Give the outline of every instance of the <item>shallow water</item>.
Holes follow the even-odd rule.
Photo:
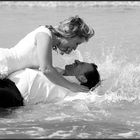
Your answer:
[[[56,25],[60,21],[69,16],[75,15],[77,14],[85,19],[95,30],[95,36],[88,42],[80,46],[75,54],[75,58],[73,55],[60,57],[54,52],[54,61],[55,65],[64,66],[65,63],[71,63],[76,58],[89,62],[95,62],[98,66],[103,81],[101,86],[96,89],[92,94],[80,94],[74,97],[68,98],[63,101],[55,103],[43,104],[22,107],[14,110],[0,110],[0,138],[140,138],[140,113],[139,109],[140,105],[140,48],[139,49],[140,43],[139,39],[140,37],[140,17],[139,19],[140,11],[139,2],[134,4],[126,2],[126,4],[120,3],[119,5],[115,4],[105,3],[101,6],[91,2],[86,5],[78,5],[73,6],[69,5],[58,6],[53,3],[52,6],[43,5],[43,2],[36,5],[32,2],[29,2],[25,5],[21,6],[16,3],[12,5],[8,3],[4,5],[1,4],[0,16],[1,18],[0,27],[0,46],[9,48],[13,46],[27,33],[39,25],[48,24]]]

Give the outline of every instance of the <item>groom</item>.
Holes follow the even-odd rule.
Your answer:
[[[0,83],[0,107],[6,108],[9,107],[15,107],[30,104],[45,103],[50,102],[55,99],[59,99],[63,98],[71,92],[71,91],[63,87],[54,84],[49,80],[47,78],[43,73],[38,70],[26,68],[26,69],[15,72],[8,76],[8,79],[1,80]],[[74,64],[66,65],[64,70],[59,68],[57,68],[58,72],[62,74],[66,79],[79,84],[86,86],[90,89],[100,82],[100,76],[97,67],[94,63],[90,63],[82,62],[78,60],[75,60]]]

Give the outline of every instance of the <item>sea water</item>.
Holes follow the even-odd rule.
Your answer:
[[[73,2],[69,1],[61,2],[9,2],[0,2],[0,47],[5,48],[13,47],[18,41],[28,33],[40,25],[57,25],[58,22],[70,16],[78,15],[94,28],[95,32],[95,36],[93,37],[87,42],[78,47],[77,51],[68,56],[67,55],[61,56],[55,52],[53,53],[54,57],[53,58],[54,64],[63,67],[68,63],[72,63],[75,58],[83,61],[96,63],[101,76],[102,81],[101,86],[97,87],[93,92],[78,94],[74,96],[70,96],[59,102],[26,106],[12,110],[11,109],[5,110],[0,109],[0,138],[81,138],[140,138],[140,17],[139,19],[140,11],[140,3],[138,2],[127,1],[123,2],[100,2],[92,1],[88,2],[84,1]]]

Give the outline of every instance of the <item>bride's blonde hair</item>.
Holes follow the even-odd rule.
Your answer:
[[[83,19],[81,19],[78,15],[71,17],[68,17],[70,18],[64,20],[60,22],[58,26],[55,28],[50,25],[51,26],[46,26],[50,28],[48,29],[51,29],[55,35],[59,37],[72,38],[78,36],[80,38],[85,38],[86,41],[93,36],[95,32],[94,32],[93,28],[92,28],[83,21]]]
[[[77,15],[73,17],[70,17],[70,18],[63,20],[65,21],[61,21],[59,25],[56,29],[56,31],[62,35],[63,37],[70,38],[78,36],[78,37],[82,38],[84,37],[86,41],[94,35],[94,30],[83,21],[83,19],[82,19]]]

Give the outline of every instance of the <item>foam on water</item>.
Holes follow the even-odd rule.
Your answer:
[[[88,2],[82,1],[77,2],[75,1],[68,1],[62,2],[64,1],[58,2],[52,2],[54,1],[47,2],[47,1],[45,2],[41,1],[43,2],[37,1],[26,2],[24,1],[20,2],[16,1],[8,1],[6,2],[2,1],[1,3],[0,1],[0,6],[10,6],[8,7],[15,6],[20,6],[35,7],[53,7],[51,8],[60,7],[70,7],[68,6],[77,7],[104,7],[102,6],[108,7],[112,7],[125,6],[123,7],[128,6],[140,6],[140,3],[137,1],[122,1],[124,2],[118,1],[113,1],[115,2],[107,1],[86,1]]]

